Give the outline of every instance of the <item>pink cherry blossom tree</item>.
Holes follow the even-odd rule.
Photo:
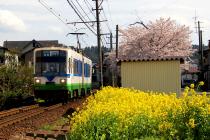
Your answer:
[[[168,19],[161,18],[153,22],[151,20],[146,26],[149,28],[147,29],[141,25],[137,26],[131,26],[126,29],[120,29],[121,36],[120,40],[118,60],[123,60],[127,59],[131,60],[136,59],[146,59],[155,58],[174,57],[178,56],[181,57],[185,57],[190,56],[193,52],[194,50],[192,48],[190,37],[191,32],[187,26],[178,24],[173,20],[172,21],[169,17]],[[110,53],[108,60],[112,61],[116,61],[114,55],[115,57],[115,52]]]
[[[171,18],[166,19],[160,18],[154,22],[150,22],[146,25],[148,29],[142,26],[133,26],[126,29],[120,30],[120,32],[122,36],[119,49],[119,59],[144,59],[161,57],[165,57],[180,56],[185,57],[191,55],[193,51],[192,48],[190,39],[190,35],[191,31],[190,32],[189,28],[184,25],[177,24],[175,21],[170,19]]]
[[[194,50],[192,48],[190,37],[191,32],[188,26],[177,24],[176,21],[172,20],[169,17],[168,19],[160,18],[155,21],[151,21],[145,26],[149,28],[148,29],[141,25],[131,26],[125,29],[120,29],[120,33],[121,35],[119,47],[118,58],[116,59],[114,51],[110,53],[107,61],[111,67],[113,69],[117,71],[117,69],[116,64],[117,60],[123,60],[146,59],[152,59],[170,57],[185,57],[190,56],[193,52]]]

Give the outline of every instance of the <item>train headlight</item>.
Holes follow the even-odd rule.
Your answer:
[[[66,79],[60,79],[60,83],[63,84],[67,83],[66,82]]]
[[[35,83],[38,84],[42,83],[41,82],[41,80],[39,79],[35,79]]]

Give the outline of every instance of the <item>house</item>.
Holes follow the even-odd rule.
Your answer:
[[[0,47],[0,65],[5,64],[5,52],[8,50],[6,48],[2,47]]]
[[[8,48],[2,47],[0,45],[0,66],[3,65],[8,64],[12,62],[18,62],[18,56],[15,54],[14,54],[7,49]]]
[[[172,92],[179,93],[181,92],[181,75],[180,64],[184,62],[184,59],[180,57],[164,57],[166,58],[162,58],[150,59],[151,58],[146,59],[126,60],[121,60],[117,63],[119,63],[121,67],[121,81],[122,87],[126,87],[138,89],[144,91],[167,92],[166,93]]]
[[[26,65],[30,67],[33,65],[33,50],[38,47],[44,47],[57,46],[61,45],[58,42],[58,40],[41,40],[35,41],[37,40],[33,40],[31,41],[4,41],[3,46],[5,48],[12,52],[17,54],[19,58],[20,61]]]
[[[191,59],[190,57],[186,57],[184,62],[186,63],[182,64],[181,65],[181,80],[182,88],[185,88],[183,87],[188,86],[193,83],[195,84],[198,80],[198,76],[200,72],[199,67],[199,61],[196,59]]]

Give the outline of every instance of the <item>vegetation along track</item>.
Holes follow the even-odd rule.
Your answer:
[[[19,111],[12,113],[11,112],[13,112],[13,109],[12,111],[10,110],[6,112],[10,112],[11,114],[12,115],[7,115],[7,117],[4,117],[0,118],[0,139],[11,139],[11,137],[16,136],[20,136],[24,135],[25,132],[33,132],[37,130],[42,126],[45,124],[51,123],[55,121],[59,118],[62,117],[69,108],[73,108],[75,109],[78,107],[82,106],[82,104],[85,100],[85,98],[81,99],[78,99],[69,103],[64,105],[60,104],[52,105],[54,106],[44,107],[40,107],[38,106],[33,108],[26,111],[19,110]]]

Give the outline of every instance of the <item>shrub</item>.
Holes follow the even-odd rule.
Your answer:
[[[8,107],[9,106],[15,106],[15,101],[26,99],[28,97],[32,95],[33,83],[33,74],[32,69],[26,66],[10,65],[0,66],[0,108],[3,108],[4,105],[4,108],[6,103]]]

